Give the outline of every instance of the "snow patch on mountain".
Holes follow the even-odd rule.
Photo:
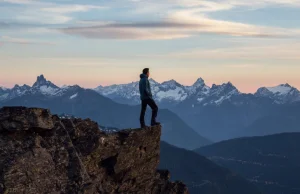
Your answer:
[[[292,89],[291,86],[285,85],[278,85],[280,86],[272,87],[267,87],[267,89],[271,92],[275,94],[284,95],[288,94]]]
[[[150,78],[149,80],[154,99],[159,103],[164,103],[165,102],[170,105],[175,105],[179,103],[184,102],[194,106],[220,105],[226,101],[237,105],[244,103],[243,98],[237,98],[241,100],[237,102],[231,99],[237,99],[236,96],[242,95],[234,85],[230,82],[220,85],[213,84],[212,87],[207,86],[202,78],[198,78],[193,85],[187,86],[181,84],[172,79],[171,80],[160,83]],[[81,87],[77,85],[73,86],[65,85],[61,87],[56,86],[51,82],[45,79],[44,75],[39,75],[32,87],[25,85],[21,86],[17,85],[10,89],[4,87],[0,87],[0,101],[8,100],[25,95],[39,94],[51,97],[58,97],[63,95],[69,93],[71,97],[75,95]],[[109,86],[99,86],[93,90],[102,95],[112,99],[120,103],[130,104],[135,105],[140,103],[139,81],[131,82],[132,83],[116,85],[116,84]],[[283,84],[275,87],[267,87],[259,88],[254,96],[259,97],[270,98],[276,103],[280,104],[300,101],[300,92],[295,88],[287,84]]]
[[[55,95],[59,90],[59,88],[53,88],[50,86],[42,85],[44,86],[40,86],[39,89],[42,94],[47,95]]]
[[[214,102],[219,105],[220,104],[222,103],[225,98],[225,96],[222,96],[217,100]]]
[[[9,90],[8,88],[0,86],[0,90],[6,91]]]
[[[75,94],[71,96],[70,95],[70,99],[73,99],[77,97],[78,95],[78,93]]]
[[[157,92],[155,95],[157,100],[160,101],[165,100],[165,99],[177,101],[181,101],[185,100],[188,96],[186,92],[181,88],[179,87],[174,87],[176,88],[165,91],[161,91],[163,90]]]
[[[255,94],[254,95],[258,97],[265,97],[274,100],[274,103],[280,104],[296,102],[296,101],[300,101],[300,91],[297,89],[293,87],[288,84],[281,84],[281,85],[273,87],[265,87],[259,88]]]
[[[203,98],[199,98],[196,100],[200,103],[206,98],[201,97]]]
[[[6,94],[0,95],[0,101],[7,99],[7,98],[9,95],[9,93],[4,93]]]
[[[185,86],[173,80],[174,79],[160,83],[159,83],[152,79],[149,79],[150,84],[154,99],[159,102],[166,102],[176,104],[182,102],[186,100],[194,100],[193,104],[221,104],[225,100],[231,99],[231,96],[241,94],[230,82],[219,86],[215,85],[211,87],[207,86],[202,78],[198,78],[194,84],[190,86]],[[94,89],[96,91],[101,94],[119,102],[127,102],[131,103],[136,104],[140,103],[139,94],[139,82],[131,82],[133,83],[126,84],[106,86],[100,86]]]

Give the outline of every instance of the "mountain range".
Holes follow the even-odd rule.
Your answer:
[[[101,95],[93,90],[89,89],[84,89],[77,85],[73,86],[58,87],[51,82],[46,80],[44,76],[42,75],[37,77],[36,81],[31,88],[27,85],[21,86],[16,86],[10,90],[4,89],[7,93],[3,94],[6,96],[5,100],[0,101],[0,107],[5,106],[15,106],[38,107],[50,109],[53,113],[61,115],[62,114],[71,115],[82,118],[90,118],[105,126],[109,126],[117,128],[134,128],[139,126],[139,120],[140,106],[133,106],[117,103],[110,99]],[[203,137],[196,132],[174,113],[166,109],[161,109],[159,112],[159,118],[162,122],[164,130],[162,132],[162,140],[176,146],[188,149],[193,149],[211,143],[211,141]],[[147,123],[150,123],[149,118],[150,118],[149,111],[147,114]]]
[[[300,169],[300,154],[299,150],[300,142],[300,133],[284,133],[280,134],[266,136],[241,138],[225,141],[197,149],[196,152],[209,158],[209,159],[222,166],[228,168],[232,171],[241,175],[256,185],[263,193],[270,194],[296,194],[300,193],[300,175],[299,177]]]
[[[211,87],[207,86],[202,78],[198,78],[194,84],[190,86],[186,86],[179,83],[174,80],[171,80],[159,83],[152,79],[149,79],[155,100],[164,107],[173,106],[179,103],[193,99],[194,105],[199,105],[206,106],[211,104],[218,105],[230,101],[235,97],[243,94],[230,82],[219,85],[213,84]],[[12,88],[8,88],[0,87],[0,99],[1,101],[14,98],[18,96],[21,96],[28,92],[35,92],[37,88],[41,93],[51,95],[60,95],[67,86],[59,87],[55,85],[51,82],[46,80],[42,74],[32,87],[25,84],[22,86],[16,85]],[[119,103],[132,104],[140,104],[138,81],[132,83],[106,86],[101,86],[101,85],[94,89],[97,92],[102,95],[110,98]],[[273,102],[278,104],[289,103],[300,101],[300,92],[297,88],[293,87],[288,84],[282,84],[275,87],[262,87],[258,89],[254,96],[259,97],[264,97],[273,100]]]
[[[283,84],[273,87],[261,87],[253,94],[242,93],[230,82],[219,85],[213,84],[210,88],[203,79],[199,77],[193,85],[189,86],[185,86],[173,80],[159,83],[152,79],[150,81],[154,97],[160,107],[168,108],[179,116],[200,134],[214,141],[220,141],[244,136],[261,135],[265,135],[283,132],[291,132],[300,131],[297,124],[300,117],[300,111],[291,111],[295,107],[300,108],[300,91],[296,88],[288,84]],[[117,102],[121,103],[134,105],[139,103],[138,81],[133,83],[108,86],[100,86],[95,89],[97,92]],[[293,114],[288,113],[293,112]]]
[[[239,137],[248,136],[267,135],[284,132],[300,132],[298,126],[300,115],[300,91],[286,83],[275,87],[263,87],[258,89],[256,93],[252,94],[248,94],[242,93],[230,82],[218,85],[207,86],[203,79],[199,78],[192,86],[185,86],[173,80],[159,83],[152,79],[150,81],[154,97],[161,109],[165,108],[171,111],[180,117],[187,127],[192,129],[202,136],[214,141],[220,141]],[[110,99],[115,102],[116,106],[127,107],[123,105],[137,106],[140,102],[138,87],[138,82],[108,86],[100,86],[94,89],[84,89],[77,85],[59,87],[47,80],[41,74],[32,87],[25,85],[21,86],[17,85],[10,89],[4,88],[0,88],[0,104],[7,104],[18,99],[40,96],[48,99],[55,99],[58,101],[63,99],[67,102],[77,102],[78,96],[78,91],[86,91],[102,99]],[[119,122],[107,122],[108,126],[120,128]],[[136,109],[135,115],[139,114],[138,106]],[[173,121],[170,125],[178,127]],[[88,112],[87,117],[95,112]],[[73,110],[67,110],[71,115]],[[107,118],[107,120],[113,120],[116,118]],[[77,103],[71,106],[79,106]],[[25,103],[16,103],[20,105]]]
[[[243,94],[230,82],[219,85],[213,84],[212,87],[207,86],[202,78],[198,78],[194,84],[190,86],[185,86],[179,83],[174,80],[167,81],[159,83],[152,79],[149,79],[155,100],[165,107],[173,106],[179,103],[193,99],[194,105],[199,105],[205,106],[213,104],[214,105],[219,105],[227,101],[231,101],[235,97]],[[139,96],[139,88],[138,86],[139,82],[132,82],[132,83],[116,85],[106,86],[100,86],[94,89],[99,93],[121,103],[132,104],[139,104],[140,101]],[[261,97],[265,97],[271,99],[275,103],[279,104],[286,103],[290,103],[300,101],[300,94],[299,90],[293,87],[288,84],[282,84],[275,87],[263,87],[258,89],[254,96]]]

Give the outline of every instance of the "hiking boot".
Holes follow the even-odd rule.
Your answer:
[[[151,121],[151,126],[157,126],[162,124],[159,122],[153,121],[152,123]]]
[[[148,128],[147,127],[145,124],[141,124],[141,128],[144,129]]]

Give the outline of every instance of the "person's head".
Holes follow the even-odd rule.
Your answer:
[[[148,78],[150,75],[149,68],[145,68],[144,70],[143,68],[143,74],[147,75]]]

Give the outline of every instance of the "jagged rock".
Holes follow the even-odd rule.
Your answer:
[[[13,107],[0,108],[0,193],[10,193],[15,194],[24,193],[28,194],[45,193],[84,193],[88,194],[101,193],[134,193],[149,194],[154,193],[173,194],[188,193],[187,188],[182,182],[169,182],[170,175],[168,171],[156,170],[159,162],[159,150],[161,130],[160,126],[144,129],[125,130],[117,133],[107,134],[99,130],[98,124],[88,119],[84,120],[80,119],[65,119],[61,120],[58,116],[50,114],[48,110],[35,108]]]

